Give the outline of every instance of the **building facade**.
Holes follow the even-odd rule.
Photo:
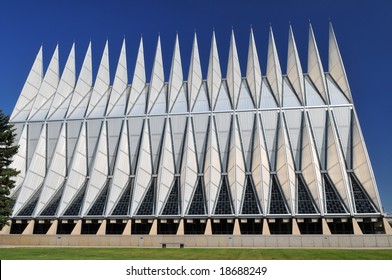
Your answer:
[[[381,203],[344,68],[332,26],[329,35],[328,72],[324,72],[311,26],[309,28],[308,73],[303,73],[291,27],[289,31],[287,71],[282,73],[272,32],[270,28],[266,74],[262,74],[252,30],[250,35],[246,76],[242,78],[233,31],[231,38],[226,79],[222,78],[217,45],[213,34],[206,80],[202,76],[196,33],[194,39],[187,82],[183,78],[179,42],[176,36],[169,80],[164,77],[160,39],[157,45],[150,83],[146,83],[143,44],[141,39],[132,81],[128,83],[126,49],[124,39],[113,83],[110,85],[108,47],[106,42],[96,79],[93,84],[90,42],[78,79],[76,78],[74,45],[71,50],[63,72],[60,77],[57,46],[44,75],[41,48],[10,118],[16,129],[19,151],[11,165],[20,171],[11,195],[15,200],[9,234],[177,234],[182,235],[255,234],[262,235],[285,234],[373,234],[386,232]]]

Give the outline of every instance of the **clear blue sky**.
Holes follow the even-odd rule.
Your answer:
[[[356,1],[328,0],[278,1],[245,0],[237,1],[232,0],[218,1],[208,0],[188,1],[184,0],[102,1],[83,0],[24,1],[0,1],[0,108],[7,114],[11,113],[39,48],[43,43],[44,65],[45,70],[56,44],[60,43],[60,70],[62,71],[72,43],[76,43],[77,72],[79,72],[89,40],[92,39],[94,76],[98,66],[106,38],[109,38],[110,66],[112,81],[124,35],[127,41],[127,49],[129,76],[132,76],[141,33],[144,40],[147,79],[150,77],[158,32],[161,36],[166,81],[168,79],[175,34],[179,33],[181,52],[185,78],[187,77],[193,32],[197,31],[203,74],[206,79],[212,30],[215,29],[223,76],[225,76],[231,28],[234,28],[242,71],[245,76],[250,24],[253,28],[263,73],[265,73],[269,24],[272,24],[283,73],[286,68],[288,26],[291,21],[303,69],[307,71],[308,21],[312,23],[321,57],[325,70],[327,66],[328,36],[328,21],[332,21],[345,65],[354,100],[385,210],[392,213],[392,112],[391,108],[392,94],[392,2],[386,0]]]

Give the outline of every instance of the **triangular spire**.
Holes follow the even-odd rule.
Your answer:
[[[51,105],[51,102],[56,91],[59,81],[59,64],[58,45],[57,45],[54,52],[43,80],[37,96],[29,116],[29,119],[34,120],[44,120],[46,117]]]
[[[321,95],[325,102],[327,102],[326,87],[323,68],[319,54],[313,31],[311,24],[309,24],[309,35],[308,58],[308,67],[307,71],[310,78],[313,82],[316,88]]]
[[[158,36],[158,40],[157,45],[154,62],[151,78],[150,85],[148,107],[148,112],[150,111],[154,104],[158,96],[161,91],[164,84],[164,73],[161,48],[160,36]]]
[[[198,48],[197,37],[196,33],[195,31],[194,37],[191,57],[188,78],[188,94],[189,104],[190,108],[193,108],[200,88],[202,84],[202,75]]]
[[[268,80],[274,95],[279,105],[281,103],[282,89],[282,73],[276,48],[272,27],[270,27],[269,36],[268,54],[267,63],[267,71],[266,76]]]
[[[169,97],[169,109],[170,111],[172,107],[176,100],[181,88],[183,81],[183,77],[181,59],[179,43],[178,34],[176,34],[175,44],[173,53],[171,69],[169,81],[169,89],[168,93]]]
[[[82,68],[80,72],[78,80],[76,84],[74,92],[73,91],[71,102],[67,114],[67,118],[83,118],[85,114],[88,104],[91,93],[90,91],[92,86],[92,62],[91,45],[91,41],[90,41],[83,63]]]
[[[109,62],[109,58],[108,41],[106,42],[98,71],[93,90],[91,96],[87,112],[87,116],[94,117],[103,117],[105,113],[107,104],[108,96],[108,91],[110,84]]]
[[[333,28],[332,23],[330,23],[329,28],[329,50],[328,71],[329,73],[343,92],[348,99],[352,102],[352,98],[350,89],[346,73],[344,66],[339,49]]]
[[[128,81],[127,65],[126,54],[126,42],[124,37],[123,41],[119,59],[118,61],[117,68],[114,80],[107,110],[107,115],[112,116],[123,116],[126,108],[127,96],[125,91],[127,87]]]
[[[228,62],[227,71],[227,81],[229,92],[233,105],[234,108],[238,107],[237,106],[238,99],[241,83],[241,73],[236,44],[235,40],[234,31],[232,30],[231,38],[230,42],[230,46]]]
[[[304,87],[303,74],[301,64],[299,57],[291,25],[290,24],[289,31],[288,51],[287,66],[287,76],[291,83],[296,93],[302,104],[304,104]]]
[[[64,69],[57,90],[50,108],[48,116],[52,119],[62,119],[64,118],[71,100],[71,95],[75,85],[76,80],[75,57],[75,43],[73,43],[72,47],[70,52]]]
[[[207,78],[208,90],[211,109],[215,107],[215,103],[217,98],[222,78],[221,73],[219,58],[216,42],[215,36],[215,32],[213,31],[211,46],[209,61],[208,71]]]
[[[10,118],[10,122],[19,121],[25,121],[29,115],[31,110],[33,106],[34,101],[37,95],[42,82],[43,76],[43,66],[42,49],[42,45],[38,52],[32,67],[27,78]]]
[[[247,69],[246,76],[252,96],[254,101],[256,105],[256,107],[259,105],[262,80],[262,74],[260,66],[255,42],[253,33],[253,29],[251,28],[249,43],[248,58],[247,65]]]
[[[143,38],[141,38],[140,41],[136,63],[133,77],[131,90],[129,96],[127,110],[129,114],[131,110],[135,104],[136,101],[142,93],[146,83],[145,68],[144,57]],[[144,105],[145,103],[147,101],[144,101]],[[143,112],[144,114],[144,109]]]

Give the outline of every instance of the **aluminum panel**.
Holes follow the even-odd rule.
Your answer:
[[[218,94],[219,89],[221,82],[222,77],[221,72],[218,52],[216,42],[215,36],[215,32],[213,31],[211,46],[209,61],[207,76],[207,80],[209,99],[212,108],[214,108]]]
[[[85,182],[87,174],[87,147],[86,126],[86,122],[83,123],[72,160],[71,164],[69,169],[67,182],[64,191],[60,204],[58,212],[61,216],[64,211],[70,204],[79,191],[83,186]]]
[[[309,109],[308,116],[310,121],[310,125],[315,143],[315,147],[317,151],[320,163],[320,167],[325,171],[326,165],[326,148],[327,142],[326,144],[327,131],[326,127],[327,123],[327,110],[324,108],[320,108],[316,109]]]
[[[287,80],[288,79],[284,79],[283,82],[283,107],[300,107],[301,105],[297,96],[292,89]]]
[[[233,108],[236,108],[237,106],[240,91],[241,81],[241,71],[238,56],[235,39],[234,32],[234,30],[232,30],[230,42],[230,45],[228,61],[226,78],[227,78],[228,91],[231,98],[233,104]]]
[[[335,84],[334,81],[331,80],[330,76],[327,76],[326,78],[330,101],[331,105],[346,105],[350,104],[346,97],[345,96],[341,91]]]
[[[164,84],[164,74],[162,57],[161,46],[160,38],[158,35],[158,39],[157,46],[154,61],[153,69],[152,71],[149,95],[148,107],[148,111],[150,111],[163,88]]]
[[[167,85],[164,85],[160,92],[159,92],[157,98],[156,96],[155,102],[150,106],[152,106],[150,111],[149,112],[150,115],[161,115],[166,113],[167,106],[167,102],[166,98],[167,94]]]
[[[29,73],[18,99],[13,111],[10,117],[10,121],[13,122],[21,121],[25,121],[28,117],[32,108],[34,101],[37,95],[42,82],[43,74],[42,45],[38,52],[32,67]]]
[[[28,139],[27,146],[27,168],[29,168],[33,157],[34,157],[35,151],[40,138],[41,133],[44,128],[44,127],[43,123],[39,122],[40,123],[30,123],[27,125],[28,129],[27,135]]]
[[[59,73],[58,50],[58,45],[57,45],[50,62],[39,90],[37,96],[34,101],[34,103],[29,116],[29,120],[35,120],[37,121],[44,120],[46,117],[50,108],[51,104],[59,82]]]
[[[267,63],[266,76],[276,100],[277,100],[278,104],[281,104],[282,82],[282,73],[278,56],[274,38],[272,27],[270,27],[269,34],[269,41],[268,50]]]
[[[169,100],[169,108],[173,108],[174,103],[178,99],[178,95],[182,86],[183,80],[182,68],[180,50],[179,44],[178,33],[176,35],[174,50],[173,53],[172,62],[169,80],[169,88],[168,92]]]
[[[175,115],[170,118],[170,120],[173,143],[173,150],[174,148],[173,154],[176,168],[175,169],[177,174],[180,173],[180,167],[183,150],[183,143],[185,138],[186,132],[187,115]]]
[[[243,80],[241,84],[241,86],[238,99],[237,110],[242,110],[255,109],[254,103],[253,103],[251,95],[248,88],[246,84],[246,80]]]
[[[182,212],[182,216],[185,215],[185,212],[188,208],[191,202],[191,197],[193,192],[196,187],[198,172],[198,165],[197,161],[195,144],[193,128],[190,116],[187,120],[187,130],[185,134],[184,150],[182,159],[180,177],[181,196]]]
[[[237,116],[238,117],[239,127],[241,138],[241,143],[239,143],[240,146],[242,142],[242,147],[245,161],[246,171],[251,171],[251,166],[253,147],[252,148],[253,140],[253,132],[255,128],[254,124],[255,116],[255,112],[239,112]]]
[[[198,169],[200,173],[203,169],[204,164],[205,160],[206,150],[208,135],[208,129],[210,121],[210,119],[209,115],[205,114],[197,114],[199,115],[195,115],[192,117],[193,123],[193,127],[195,138],[196,152],[199,169]]]
[[[91,46],[91,42],[90,42],[85,56],[78,80],[75,87],[67,114],[67,118],[75,119],[79,118],[83,118],[87,109],[87,108],[91,93],[92,81],[92,63]]]
[[[261,93],[260,104],[260,108],[263,109],[273,108],[277,108],[277,104],[275,99],[272,93],[267,81],[264,79],[262,83]]]
[[[87,155],[89,171],[88,173],[90,174],[93,164],[99,137],[99,136],[102,132],[101,128],[102,126],[103,120],[101,119],[95,119],[91,120],[87,120],[86,122],[87,128]]]
[[[193,41],[192,52],[190,62],[188,78],[188,90],[189,108],[193,108],[200,88],[202,84],[202,74],[200,62],[196,32],[195,32]]]
[[[351,121],[352,117],[352,107],[338,107],[332,109],[332,113],[335,121],[338,134],[338,139],[340,140],[340,144],[346,161],[347,167],[351,169],[352,167],[351,153],[352,151]]]
[[[165,118],[163,117],[151,117],[148,121],[150,134],[151,148],[151,153],[153,168],[153,172],[155,175],[158,171],[159,158],[162,150],[161,150],[164,132],[165,126]]]
[[[295,41],[292,29],[290,24],[289,33],[288,51],[287,62],[287,71],[286,69],[287,76],[293,88],[301,103],[301,104],[305,104],[304,99],[304,84],[303,73]]]
[[[70,52],[64,69],[59,83],[50,108],[48,113],[49,119],[54,120],[62,120],[65,116],[69,106],[71,100],[71,96],[75,85],[76,80],[75,57],[75,44],[73,44]]]
[[[192,109],[193,112],[205,112],[210,110],[209,107],[209,102],[207,96],[207,88],[205,81],[201,86],[194,103],[194,107]]]
[[[49,166],[42,189],[41,194],[36,207],[34,216],[38,215],[48,204],[52,199],[63,184],[65,179],[66,173],[66,126],[67,125],[63,124],[61,129],[53,156],[52,160]]]
[[[48,168],[50,165],[54,151],[60,135],[60,131],[62,127],[62,122],[49,122],[47,125],[47,154],[46,163]]]
[[[105,47],[103,53],[94,86],[92,92],[87,111],[86,115],[89,117],[104,117],[109,97],[110,76],[109,69],[109,60],[108,41],[106,41]]]
[[[135,174],[136,172],[137,163],[138,159],[138,153],[140,148],[140,144],[144,120],[143,118],[130,118],[128,121],[128,132],[129,138],[130,154],[131,174]]]
[[[81,215],[84,216],[86,215],[92,204],[97,198],[102,191],[106,184],[108,173],[109,175],[108,152],[107,127],[106,122],[103,122],[101,132],[99,136],[97,147],[94,157],[90,179],[88,184],[84,201],[82,208]]]
[[[271,171],[275,171],[276,165],[275,167],[276,157],[277,134],[278,120],[278,111],[262,111],[260,112],[262,123],[263,132],[265,139],[267,152],[269,159]]]
[[[109,174],[113,174],[113,171],[115,163],[115,159],[118,147],[120,137],[122,128],[124,122],[123,119],[107,119],[107,131],[108,141],[107,139],[108,146],[108,150],[109,170]]]
[[[252,28],[251,29],[249,43],[248,55],[247,64],[246,78],[249,85],[249,88],[257,108],[260,103],[260,93],[262,82],[262,75],[258,56]]]
[[[301,149],[302,142],[301,144],[302,138],[302,128],[303,110],[285,110],[284,113],[286,125],[287,127],[290,146],[291,153],[293,157],[296,170],[300,169],[301,154],[302,148]]]
[[[216,100],[214,111],[227,111],[232,109],[232,107],[230,101],[229,94],[228,96],[227,86],[225,82],[226,81],[222,81],[218,96]]]
[[[31,164],[26,173],[26,176],[22,186],[19,194],[15,202],[13,210],[13,215],[16,215],[22,208],[30,199],[39,188],[43,182],[46,174],[46,126],[44,126],[42,130],[33,156],[31,162]]]
[[[230,147],[229,148],[230,143],[229,142],[231,131],[232,116],[231,113],[218,113],[220,114],[215,114],[216,132],[217,131],[218,142],[220,154],[220,158],[222,166],[222,171],[225,172],[227,171],[227,164],[229,151]]]
[[[125,122],[122,126],[122,129],[117,153],[115,157],[115,163],[114,167],[112,184],[110,188],[106,210],[106,216],[113,211],[123,191],[128,185],[129,177],[131,173],[129,152],[128,131],[128,127]]]
[[[184,83],[179,91],[179,92],[175,101],[171,109],[171,113],[187,113],[188,111],[186,95],[187,95],[186,90],[186,84]]]
[[[67,121],[66,124],[66,130],[67,138],[66,142],[67,148],[66,147],[67,161],[67,166],[69,167],[72,161],[72,159],[76,146],[78,138],[80,134],[83,121]]]
[[[313,83],[308,79],[310,78],[306,76],[305,79],[305,85],[306,105],[309,106],[321,106],[325,105],[325,104],[322,98],[315,88],[314,89]]]
[[[146,111],[146,103],[148,90],[148,86],[146,86],[142,91],[135,101],[135,104],[132,104],[133,106],[130,111],[129,114],[131,116],[137,116],[144,115]],[[133,90],[131,89],[130,95],[133,94]],[[131,95],[130,98],[131,100]]]

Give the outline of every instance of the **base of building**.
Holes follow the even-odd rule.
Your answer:
[[[311,235],[305,236],[271,235],[267,236],[253,235],[242,236],[226,235],[215,236],[195,235],[177,236],[179,235],[163,235],[157,236],[145,235],[119,236],[85,235],[3,235],[0,238],[0,246],[51,246],[56,247],[79,246],[83,247],[87,246],[98,247],[102,246],[123,247],[149,247],[162,248],[164,243],[166,246],[181,247],[175,244],[180,244],[186,248],[193,247],[242,248],[339,248],[392,248],[392,235],[385,235]]]

